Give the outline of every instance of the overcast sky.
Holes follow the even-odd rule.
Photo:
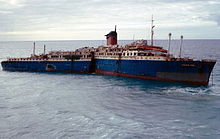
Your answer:
[[[155,24],[155,39],[166,39],[170,31],[173,35],[173,39],[178,39],[182,35],[188,39],[220,39],[220,0],[0,0],[0,41],[33,40],[101,40],[105,39],[104,35],[114,29],[114,25],[117,25],[117,28],[119,39],[133,39],[133,35],[137,39],[149,39],[150,35],[150,29],[151,15],[154,14]]]

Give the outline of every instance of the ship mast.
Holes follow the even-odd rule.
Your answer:
[[[35,42],[32,44],[34,45],[33,48],[33,56],[35,56]]]
[[[153,38],[154,32],[153,28],[156,26],[153,25],[154,19],[153,21],[153,16],[152,14],[151,27],[151,46],[153,46]]]
[[[181,35],[181,39],[180,42],[181,40],[180,45],[180,49],[179,58],[181,58],[182,50],[182,45],[183,39],[183,35]]]
[[[46,45],[44,45],[44,56],[46,52]]]
[[[169,43],[168,50],[168,54],[170,54],[170,50],[171,42],[171,35],[173,34],[169,33],[168,37],[169,35]]]

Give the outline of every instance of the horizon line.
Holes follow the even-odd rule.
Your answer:
[[[95,40],[97,39],[92,40],[94,39],[89,40],[91,39],[85,40],[87,39],[80,39],[82,40],[78,39],[71,39],[73,40],[67,39],[68,40],[63,39],[65,40],[18,40],[4,41],[0,40],[0,42],[33,42],[48,41],[106,41],[106,39],[100,40],[102,39],[98,40],[100,39]],[[214,38],[204,38],[206,39],[202,38],[197,38],[195,39],[183,39],[186,40],[220,40],[220,39]],[[120,40],[117,41],[133,41],[142,40],[146,40],[146,39],[134,39],[136,40],[128,39],[124,39]],[[162,41],[167,40],[169,39],[154,39],[154,41]],[[181,40],[179,39],[171,39],[174,40]],[[146,41],[150,41],[150,39],[147,39],[148,40]]]

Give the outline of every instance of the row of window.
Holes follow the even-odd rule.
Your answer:
[[[154,54],[150,53],[139,53],[133,52],[135,53],[124,53],[121,55],[126,56],[156,56]],[[118,53],[98,53],[98,55],[118,55]]]

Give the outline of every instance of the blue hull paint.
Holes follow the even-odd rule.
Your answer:
[[[215,62],[193,61],[167,61],[135,60],[118,60],[110,59],[97,59],[96,62],[96,70],[100,73],[113,75],[120,76],[124,76],[138,78],[151,79],[156,80],[173,81],[182,82],[196,84],[208,85],[210,75],[213,68],[215,64]]]
[[[212,62],[191,61],[160,61],[140,60],[117,60],[101,59],[97,59],[96,62],[97,68],[98,70],[102,70],[110,72],[115,72],[128,74],[137,75],[147,75],[155,77],[157,72],[161,72],[180,73],[210,73],[214,67],[214,63]]]
[[[14,71],[23,71],[40,72],[45,72],[49,71],[64,72],[62,71],[71,72],[88,72],[89,70],[91,61],[4,61],[0,64],[2,64],[3,70]]]
[[[166,61],[144,60],[127,60],[105,59],[96,59],[92,61],[4,61],[0,64],[2,64],[3,70],[14,71],[19,71],[42,72],[82,72],[87,73],[96,71],[97,73],[114,75],[118,76],[122,76],[138,78],[158,80],[182,82],[203,85],[208,85],[210,74],[216,62],[192,61]]]

